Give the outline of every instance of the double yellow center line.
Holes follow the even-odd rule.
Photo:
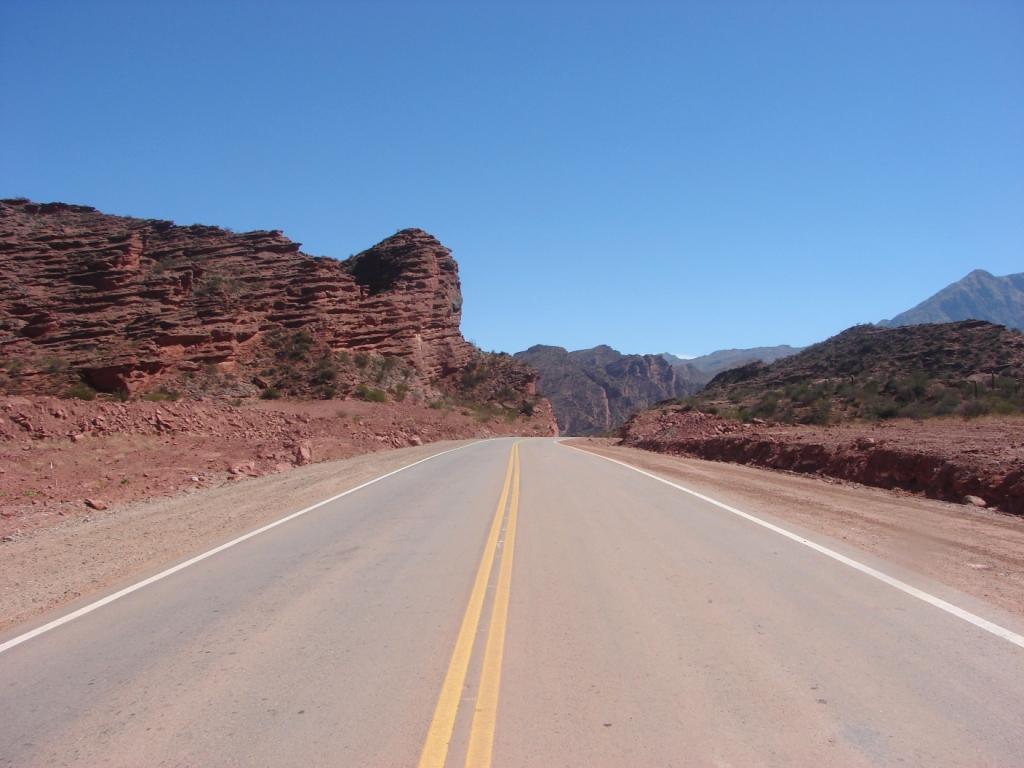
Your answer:
[[[487,587],[499,545],[499,539],[507,505],[508,513],[482,666],[479,689],[469,737],[465,766],[469,768],[485,768],[491,764],[509,601],[518,509],[520,480],[519,443],[511,448],[502,490],[457,639],[418,764],[419,768],[444,768],[487,591]]]

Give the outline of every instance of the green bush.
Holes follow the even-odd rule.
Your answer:
[[[16,374],[20,372],[24,366],[24,364],[22,360],[18,358],[11,358],[0,363],[0,368],[6,369],[11,374]]]
[[[180,398],[180,394],[177,391],[162,388],[142,395],[142,399],[146,401],[156,402],[169,401],[176,401]]]
[[[282,394],[277,388],[273,387],[267,387],[260,395],[261,399],[268,400],[275,400],[281,398]]]
[[[387,398],[386,392],[380,389],[370,387],[365,384],[359,384],[356,388],[354,394],[359,399],[370,402],[385,402]]]
[[[91,401],[95,399],[97,394],[96,390],[84,382],[78,382],[70,387],[65,394],[66,397],[76,399],[87,401]]]
[[[988,405],[977,399],[963,402],[959,409],[960,415],[966,419],[971,419],[986,415],[989,411]]]

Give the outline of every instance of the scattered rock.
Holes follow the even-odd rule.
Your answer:
[[[980,508],[983,508],[987,507],[987,502],[982,498],[978,496],[974,495],[968,495],[964,497],[964,502],[965,504]]]
[[[308,443],[301,443],[295,447],[294,454],[294,463],[299,466],[307,465],[312,462],[312,449]]]
[[[86,498],[84,501],[85,505],[90,508],[95,510],[102,511],[108,509],[107,503],[100,499],[92,498]]]

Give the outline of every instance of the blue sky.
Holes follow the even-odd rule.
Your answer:
[[[625,351],[697,354],[724,347],[813,342],[855,323],[891,317],[978,266],[999,274],[1024,271],[1024,3],[1010,2],[398,3],[0,2],[0,195],[79,202],[114,213],[250,228],[281,228],[311,253],[347,257],[405,226],[422,226],[454,250],[464,282],[464,334],[486,348],[515,351],[540,342],[578,348],[606,342]]]

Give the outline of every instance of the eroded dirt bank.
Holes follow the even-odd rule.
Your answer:
[[[614,458],[674,480],[682,485],[748,512],[794,523],[812,532],[819,532],[879,557],[891,563],[1024,617],[1024,518],[995,511],[933,500],[902,492],[865,487],[845,481],[799,475],[694,458],[664,455],[619,445],[614,439],[582,438],[565,441],[569,445]]]
[[[742,424],[682,407],[668,407],[640,413],[623,428],[623,445],[658,452],[832,477],[887,489],[899,489],[941,500],[961,503],[970,500],[1014,514],[1024,515],[1024,417],[986,417],[967,421],[957,417],[922,421],[898,420],[873,424],[854,423],[825,427],[776,425],[760,423]]]
[[[297,466],[394,448],[422,445],[437,441],[512,434],[551,435],[554,422],[548,404],[543,400],[530,418],[520,415],[511,420],[483,407],[434,407],[406,402],[373,403],[356,400],[306,401],[248,401],[236,407],[221,401],[129,402],[63,400],[51,397],[0,396],[0,539],[11,540],[70,518],[89,516],[119,504],[163,497],[184,491],[208,488],[292,469]]]

